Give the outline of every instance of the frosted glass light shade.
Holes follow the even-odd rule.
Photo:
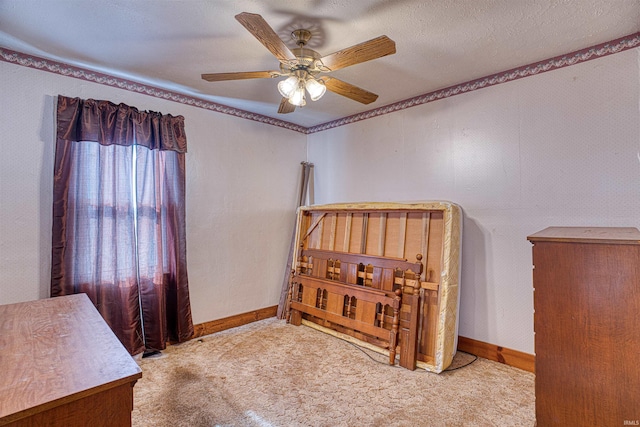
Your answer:
[[[305,95],[305,91],[304,86],[300,85],[293,93],[289,98],[289,102],[294,105],[300,107],[306,105]]]
[[[312,101],[316,101],[322,97],[326,91],[326,87],[324,83],[313,78],[310,78],[306,81],[305,86],[309,94]]]
[[[286,79],[278,83],[277,87],[280,93],[284,97],[289,98],[298,87],[298,78],[295,76],[291,76]]]

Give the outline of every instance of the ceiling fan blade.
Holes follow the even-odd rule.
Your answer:
[[[321,58],[323,64],[332,71],[392,54],[396,53],[395,42],[383,35],[374,39],[344,49]]]
[[[323,76],[318,78],[324,82],[328,90],[356,101],[365,104],[369,104],[373,102],[378,98],[377,94],[365,90],[356,86],[333,77]]]
[[[269,25],[260,15],[244,12],[235,16],[236,19],[277,58],[282,62],[295,59],[295,56],[286,45]]]
[[[295,110],[296,106],[290,103],[287,98],[283,97],[281,100],[280,105],[278,111],[278,113],[283,114],[287,114],[292,112]]]
[[[201,74],[202,79],[212,82],[218,81],[235,80],[249,79],[262,78],[272,78],[279,77],[281,73],[274,71],[254,71],[250,72],[241,72],[219,73]]]

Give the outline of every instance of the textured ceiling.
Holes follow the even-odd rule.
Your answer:
[[[308,127],[365,111],[436,90],[588,47],[640,31],[640,0],[405,0],[383,1],[289,0],[258,1],[254,0],[0,0],[0,47],[66,63],[152,85]],[[209,83],[200,78],[201,73],[271,70],[278,68],[278,61],[233,17],[240,12],[259,13],[291,48],[290,32],[297,28],[310,29],[314,35],[308,46],[325,55],[384,34],[396,42],[397,54],[336,71],[332,75],[380,95],[376,103],[364,105],[329,92],[320,100],[285,116],[276,114],[280,97],[273,79],[260,79]]]

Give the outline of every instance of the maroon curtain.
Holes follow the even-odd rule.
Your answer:
[[[88,295],[114,332],[132,355],[142,351],[164,349],[168,341],[185,341],[193,335],[186,262],[185,215],[185,164],[186,142],[183,117],[141,111],[123,104],[117,105],[107,101],[83,100],[58,96],[57,135],[54,175],[54,191],[51,296],[57,296],[83,292]]]

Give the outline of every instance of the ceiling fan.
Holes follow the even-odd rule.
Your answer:
[[[349,47],[322,57],[317,51],[304,47],[313,35],[306,29],[293,30],[292,35],[298,47],[290,50],[264,19],[260,15],[243,12],[234,17],[280,61],[280,70],[202,74],[202,79],[212,82],[230,80],[288,77],[278,83],[277,87],[282,97],[278,113],[284,114],[293,112],[297,106],[301,107],[306,104],[306,92],[312,101],[320,99],[327,90],[364,104],[372,103],[377,99],[378,95],[331,76],[322,74],[396,53],[395,42],[384,35],[368,41]]]

